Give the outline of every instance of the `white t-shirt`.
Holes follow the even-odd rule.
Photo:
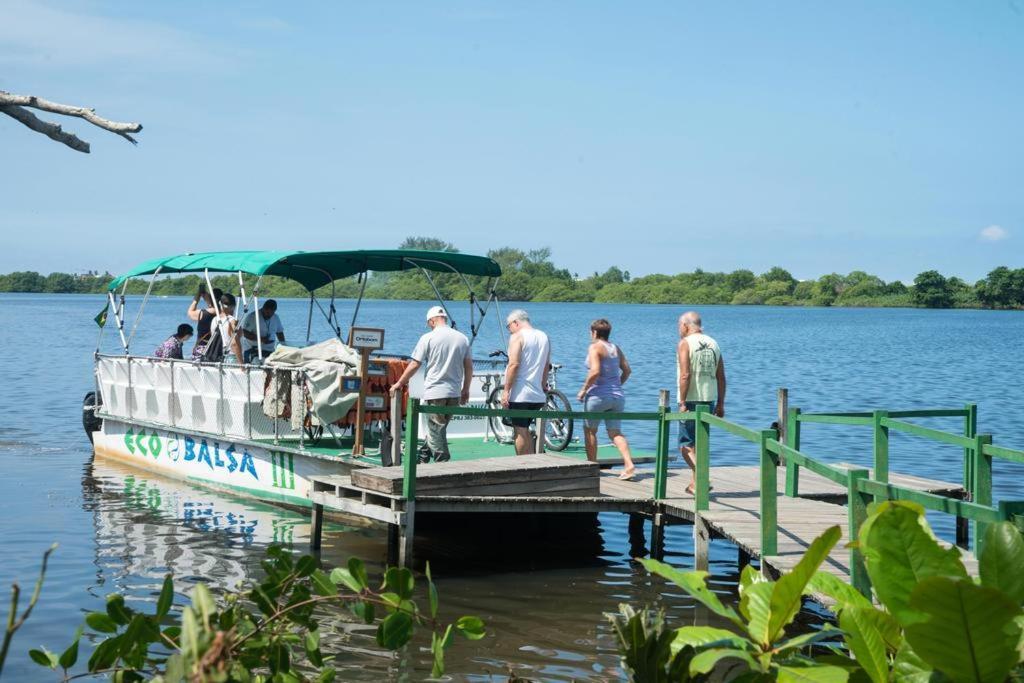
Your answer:
[[[277,333],[284,334],[283,325],[275,312],[269,320],[260,315],[259,326],[259,336],[263,338],[269,338],[269,342],[263,342],[262,347],[264,354],[274,350],[277,342]],[[260,311],[251,311],[245,317],[242,324],[242,330],[256,334],[256,316]],[[242,334],[241,339],[243,353],[257,347],[257,341],[248,339]]]
[[[520,335],[522,345],[519,358],[520,364],[509,398],[510,402],[525,403],[544,403],[546,399],[543,384],[544,371],[549,361],[550,347],[548,336],[542,331],[532,328],[523,328],[516,333]]]
[[[411,355],[412,359],[424,365],[425,379],[423,400],[446,398],[458,398],[461,394],[465,375],[464,362],[470,351],[468,339],[464,334],[445,325],[438,325],[431,331],[421,336]]]

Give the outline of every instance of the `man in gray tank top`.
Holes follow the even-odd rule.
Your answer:
[[[526,310],[518,309],[509,313],[506,319],[506,326],[511,334],[509,342],[508,361],[501,404],[507,409],[539,410],[545,405],[548,375],[550,367],[550,343],[546,334],[532,326]],[[515,450],[517,455],[537,452],[530,430],[532,418],[509,418],[515,432]]]

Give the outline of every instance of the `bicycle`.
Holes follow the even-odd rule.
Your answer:
[[[574,420],[570,418],[551,418],[545,420],[545,446],[549,451],[564,451],[571,442],[574,430]],[[557,389],[557,373],[563,366],[559,364],[551,364],[545,404],[542,410],[566,412],[571,411],[571,405],[567,397]],[[498,373],[485,375],[483,387],[484,394],[487,395],[486,408],[502,409],[503,376]],[[489,428],[499,443],[510,444],[514,441],[514,432],[512,426],[506,423],[507,418],[488,416]],[[507,353],[501,350],[497,350],[489,354],[489,358],[504,357],[507,361]],[[490,390],[492,379],[495,383],[494,388]]]

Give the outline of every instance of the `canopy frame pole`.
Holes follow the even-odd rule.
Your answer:
[[[259,307],[258,292],[261,276],[257,281],[252,293],[253,311],[256,329],[256,335],[257,357],[262,363],[262,340],[260,328],[260,320],[262,316]],[[241,272],[238,274],[241,276]]]
[[[453,329],[457,329],[456,322],[449,312],[444,299],[427,270],[414,261],[409,261],[412,263],[421,271],[427,280],[439,302],[447,314],[450,324]]]
[[[364,271],[359,274],[361,285],[350,327],[355,327],[356,322],[363,298],[367,282],[369,278],[367,271]]]
[[[315,296],[314,292],[310,290],[310,301],[308,311],[307,326],[306,343],[307,347],[310,343],[311,331],[312,318],[313,310],[313,300]]]
[[[498,305],[498,298],[495,291],[498,279],[493,277],[489,277],[487,285],[488,296],[486,305],[480,308],[480,322],[470,341],[471,347],[483,325],[484,320],[489,312],[492,304],[494,304],[498,315],[500,316],[500,308]],[[501,332],[502,343],[505,344],[504,328],[499,322],[499,328]]]
[[[163,266],[158,266],[154,272],[138,312],[126,345],[126,351],[128,350],[136,332],[145,308],[156,280]]]
[[[489,292],[487,307],[480,307],[477,300],[472,284],[465,275],[450,264],[431,259],[408,258],[404,259],[416,266],[423,272],[443,307],[448,310],[444,303],[443,298],[438,291],[427,271],[419,263],[430,263],[447,269],[456,274],[462,281],[466,287],[469,295],[470,312],[471,338],[470,342],[471,346],[475,339],[486,315],[492,300],[497,301],[494,290],[500,277],[488,276],[487,287]],[[478,309],[481,315],[479,326],[475,322],[475,313]],[[504,333],[502,329],[502,338],[504,342]]]
[[[340,331],[336,330],[336,329],[331,320],[330,314],[325,310],[319,300],[314,300],[321,313],[325,319],[331,327],[332,332],[336,334],[336,336],[340,341]]]
[[[209,269],[204,269],[204,275],[210,296],[210,297],[213,302],[214,309],[219,321],[221,310],[220,304],[215,295],[213,286],[209,274]]]
[[[331,286],[331,297],[329,309],[329,313],[324,313],[322,305],[317,302],[321,310],[338,339],[341,340],[341,332],[340,327],[337,322],[335,303],[336,288],[335,281],[331,273],[323,269],[305,265],[291,264],[292,267],[302,269],[311,270],[323,274],[326,278],[325,286],[328,282]],[[314,290],[310,290],[312,296]]]
[[[494,301],[496,312],[500,319],[502,316],[500,306],[500,301],[496,294],[496,288],[500,279],[501,278],[496,278],[492,287],[489,293],[489,302]],[[503,324],[503,320],[499,320],[499,325],[498,325],[503,345],[507,346],[506,332],[506,325]]]
[[[238,276],[240,291],[240,297],[242,301],[242,311],[243,315],[248,312],[248,305],[245,292],[243,276],[242,271],[238,271]]]
[[[113,309],[113,312],[124,352],[127,357],[129,353],[127,341],[124,334],[122,321],[117,303],[115,301],[113,291],[108,291],[108,296]]]

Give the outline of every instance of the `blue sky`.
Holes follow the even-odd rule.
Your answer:
[[[0,270],[122,270],[145,258],[171,253],[237,248],[345,249],[396,246],[406,235],[437,235],[472,253],[503,245],[552,248],[555,261],[583,274],[617,265],[635,274],[784,266],[801,278],[860,269],[905,280],[930,267],[974,281],[996,265],[1024,266],[1024,2],[708,3],[513,2],[319,3],[145,3],[38,0],[0,0],[0,89],[94,107],[107,118],[143,122],[138,147],[78,121],[61,122],[92,143],[92,155],[77,154],[0,115]]]

